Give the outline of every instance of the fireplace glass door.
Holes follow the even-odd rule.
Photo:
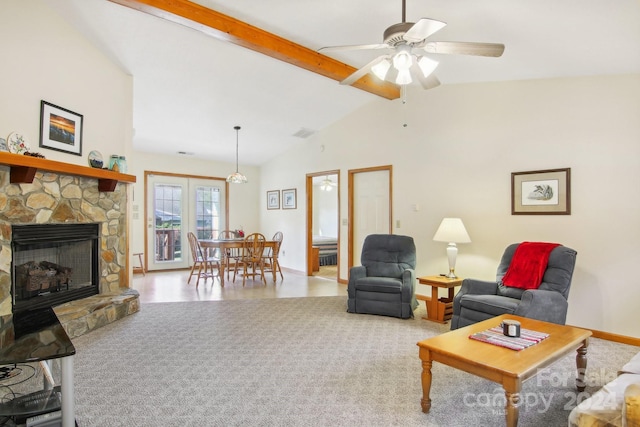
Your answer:
[[[99,279],[98,274],[99,224],[50,224],[48,225],[28,225],[12,227],[13,271],[12,287],[14,312],[58,305],[62,303],[99,293]]]

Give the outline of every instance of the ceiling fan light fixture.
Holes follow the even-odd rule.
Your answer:
[[[321,183],[320,188],[321,191],[327,191],[327,192],[331,191],[334,184],[332,180],[327,176]]]
[[[391,66],[391,64],[389,60],[388,59],[384,59],[372,67],[371,70],[374,74],[377,77],[381,80],[385,80],[387,73]]]
[[[240,126],[233,126],[236,131],[236,171],[228,176],[226,180],[229,183],[239,184],[243,184],[248,182],[246,176],[239,172],[238,167],[238,135],[241,128]]]
[[[429,76],[437,67],[439,64],[439,62],[429,58],[422,56],[418,61],[418,65],[420,68],[425,78]]]

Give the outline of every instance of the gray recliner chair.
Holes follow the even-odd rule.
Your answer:
[[[575,250],[561,245],[554,248],[550,253],[547,266],[540,285],[537,289],[531,289],[527,290],[505,286],[502,281],[508,269],[514,254],[519,243],[507,246],[498,268],[495,282],[482,281],[474,279],[464,279],[460,291],[455,295],[453,303],[453,315],[451,323],[452,330],[503,314],[510,314],[560,324],[565,324],[568,306],[568,297],[577,254]]]
[[[413,311],[418,305],[415,295],[415,282],[416,248],[412,237],[407,236],[383,234],[374,234],[366,237],[363,246],[361,256],[361,266],[351,267],[348,285],[348,306],[347,311],[351,313],[373,314],[404,318],[413,317]]]

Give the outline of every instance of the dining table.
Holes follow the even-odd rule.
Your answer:
[[[224,287],[224,272],[227,260],[228,249],[242,249],[244,246],[244,238],[234,238],[232,239],[198,239],[201,247],[207,251],[210,251],[214,249],[220,249],[220,270],[219,274],[221,286]],[[266,240],[264,247],[265,251],[269,248],[274,249],[279,242],[272,240]],[[276,283],[276,269],[272,269],[273,282]]]

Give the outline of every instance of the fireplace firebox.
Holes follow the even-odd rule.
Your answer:
[[[98,222],[85,224],[56,224],[12,225],[12,293],[13,313],[55,306],[69,301],[99,294],[99,260],[100,238]]]

